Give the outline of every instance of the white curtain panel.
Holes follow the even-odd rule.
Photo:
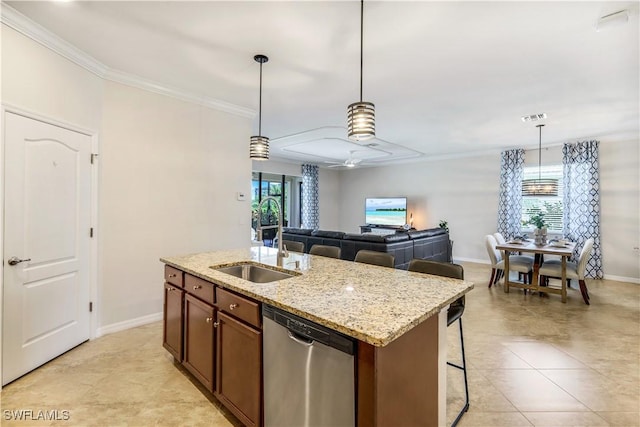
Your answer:
[[[302,167],[302,228],[318,229],[319,225],[319,168],[317,165],[303,164]]]
[[[566,239],[577,242],[572,260],[576,262],[586,239],[594,238],[594,244],[591,256],[586,265],[585,277],[598,278],[603,278],[600,230],[600,187],[599,164],[599,141],[584,141],[573,143],[567,143],[563,145],[563,180],[564,184],[563,233]]]
[[[498,206],[497,231],[501,233],[508,241],[521,233],[522,199],[522,183],[524,167],[525,149],[515,149],[501,152],[501,165],[500,186]]]

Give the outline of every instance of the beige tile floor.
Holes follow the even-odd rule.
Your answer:
[[[585,306],[578,290],[570,289],[567,304],[561,304],[559,296],[525,295],[521,289],[505,294],[501,285],[487,290],[489,268],[485,265],[464,263],[466,278],[476,283],[476,288],[467,296],[467,307],[463,318],[471,398],[471,408],[459,426],[640,426],[640,285],[610,281],[588,281],[592,305]],[[161,323],[149,325],[106,336],[84,344],[5,387],[0,395],[0,425],[123,426],[232,426],[240,424],[209,395],[201,392],[196,382],[174,363],[161,346]],[[18,422],[7,420],[7,411],[20,409],[69,411],[70,420]],[[449,367],[448,414],[451,421],[462,401],[462,377],[459,371]],[[459,355],[459,338],[456,327],[452,327],[448,338],[450,359]]]

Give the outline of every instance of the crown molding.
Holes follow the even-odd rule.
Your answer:
[[[161,84],[138,76],[113,69],[109,69],[103,77],[104,79],[145,90],[151,92],[181,100],[239,116],[249,118],[253,118],[256,114],[255,110],[212,98],[200,96],[186,92],[180,89]]]
[[[49,49],[100,77],[104,77],[108,67],[53,33],[11,7],[3,3],[1,6],[1,22],[44,46]]]
[[[15,30],[101,78],[177,99],[246,118],[253,118],[256,114],[255,110],[212,98],[197,95],[125,72],[110,68],[40,25],[8,5],[0,3],[0,22]]]

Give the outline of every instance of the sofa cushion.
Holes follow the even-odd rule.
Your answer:
[[[387,243],[391,243],[409,240],[409,236],[405,233],[400,233],[385,235],[374,234],[370,233],[362,234],[353,234],[347,233],[344,237],[345,240],[353,240],[371,242]]]
[[[344,232],[337,231],[317,230],[312,232],[312,235],[318,237],[332,238],[336,239],[340,239],[344,238],[345,234]]]
[[[293,234],[306,235],[312,235],[313,229],[290,228],[285,227],[283,229],[284,234],[285,233]]]
[[[437,236],[438,235],[445,234],[448,232],[444,229],[440,228],[434,228],[430,229],[413,231],[409,231],[408,234],[411,239],[415,239],[427,237]]]

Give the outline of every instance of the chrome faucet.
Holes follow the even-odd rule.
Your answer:
[[[270,229],[277,228],[278,245],[277,260],[277,266],[282,267],[283,265],[283,259],[289,256],[285,246],[283,245],[282,238],[283,211],[278,199],[272,196],[267,196],[261,200],[258,206],[258,212],[256,236],[258,241],[262,241],[262,231],[265,229]],[[263,203],[269,200],[274,201],[277,207],[279,215],[278,216],[278,226],[271,226],[261,227],[261,210]]]

